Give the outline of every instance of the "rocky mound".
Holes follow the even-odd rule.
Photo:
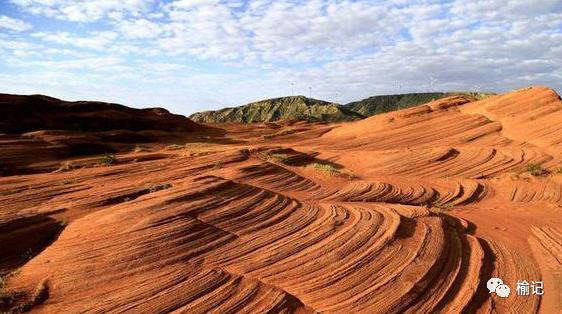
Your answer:
[[[136,109],[112,103],[85,101],[70,102],[42,95],[25,96],[21,95],[0,94],[0,152],[0,176],[35,173],[49,171],[58,164],[58,159],[100,154],[108,154],[123,151],[131,151],[135,146],[145,143],[183,143],[221,135],[222,130],[198,124],[181,115],[172,114],[161,108]]]
[[[490,95],[491,94],[462,92],[454,93],[432,92],[434,93],[415,93],[388,95],[374,96],[358,101],[349,103],[343,106],[364,116],[371,116],[377,114],[413,107],[439,99],[456,95],[467,95],[479,98]]]
[[[112,103],[85,101],[70,102],[42,95],[20,95],[0,94],[0,115],[2,119],[0,123],[0,133],[22,133],[39,130],[67,130],[96,132],[94,131],[125,130],[136,131],[149,130],[188,132],[200,130],[204,127],[195,123],[184,116],[173,114],[162,108],[136,109]]]
[[[210,111],[195,113],[189,117],[196,122],[211,123],[220,123],[235,122],[239,123],[262,122],[271,122],[285,120],[319,121],[328,122],[350,121],[364,118],[364,116],[337,104],[315,99],[308,98],[303,96],[291,96],[264,100],[247,104],[243,106],[231,108],[226,108],[215,111]]]

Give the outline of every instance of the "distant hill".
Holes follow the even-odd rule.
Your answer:
[[[303,96],[289,96],[264,100],[251,103],[238,107],[221,109],[216,111],[206,111],[193,114],[189,118],[196,122],[209,123],[215,123],[236,122],[240,123],[261,122],[270,122],[284,120],[296,120],[329,122],[348,121],[362,119],[366,117],[338,104],[315,99],[308,98]]]
[[[358,101],[345,104],[344,107],[348,109],[356,112],[364,116],[371,116],[376,114],[388,112],[411,107],[426,103],[435,100],[446,97],[457,95],[468,95],[480,98],[490,94],[465,92],[451,92],[449,93],[437,92],[431,93],[414,93],[404,94],[388,95],[374,96]]]
[[[377,114],[411,107],[426,103],[442,98],[457,95],[467,95],[480,98],[490,95],[486,93],[458,92],[435,92],[433,93],[416,93],[375,96],[343,105],[310,98],[303,96],[294,96],[275,98],[254,102],[241,106],[221,109],[214,111],[205,111],[192,114],[189,118],[195,122],[206,123],[237,123],[270,122],[285,120],[317,121],[330,122],[353,121]]]
[[[137,131],[148,130],[188,132],[201,130],[208,128],[192,121],[185,116],[173,114],[162,108],[136,109],[117,104],[92,101],[82,101],[70,102],[43,95],[22,95],[0,94],[0,133],[21,133],[39,130],[67,130],[93,132],[97,131],[124,130]]]

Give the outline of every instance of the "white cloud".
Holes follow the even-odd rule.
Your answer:
[[[78,0],[74,1],[62,0],[9,0],[14,4],[34,14],[41,14],[55,18],[78,22],[91,22],[99,20],[105,17],[119,18],[126,14],[138,16],[143,12],[147,11],[155,0]]]
[[[179,0],[172,2],[169,6],[170,8],[185,9],[189,9],[197,7],[206,6],[210,6],[219,4],[221,2],[218,0]]]
[[[31,29],[32,27],[30,24],[18,19],[12,18],[4,15],[0,15],[0,29],[3,28],[19,32],[25,31]]]
[[[122,21],[117,24],[118,31],[124,35],[129,38],[136,39],[144,39],[155,38],[163,34],[165,30],[163,26],[157,23],[144,19],[133,19],[131,20],[126,20]]]
[[[198,104],[215,102],[232,105],[240,101],[287,94],[289,82],[295,82],[300,93],[307,93],[309,85],[313,87],[313,95],[333,100],[336,90],[342,103],[375,94],[398,92],[398,81],[403,82],[402,92],[429,90],[429,76],[437,80],[436,89],[445,90],[473,89],[500,91],[531,84],[545,84],[560,89],[562,72],[562,3],[558,0],[545,0],[538,5],[528,1],[516,0],[507,2],[498,0],[450,1],[443,3],[432,1],[311,0],[307,1],[281,0],[182,0],[167,2],[155,0],[80,0],[10,0],[22,10],[55,18],[75,21],[76,28],[48,30],[39,28],[30,37],[28,33],[9,32],[0,37],[0,53],[13,66],[32,64],[34,68],[52,68],[56,71],[84,71],[93,75],[88,77],[98,79],[97,73],[114,71],[116,91],[120,79],[147,84],[142,91],[153,88],[154,94],[183,105],[182,93],[189,93],[188,102]],[[139,87],[134,85],[119,89],[134,99],[139,99]],[[189,112],[195,109],[185,108],[176,111]],[[208,80],[208,85],[197,80]]]
[[[118,35],[116,32],[106,31],[108,32],[94,32],[86,36],[82,36],[68,32],[41,32],[33,33],[32,36],[42,39],[44,41],[64,45],[73,46],[81,48],[95,49],[99,50],[107,48],[110,44],[114,42]]]

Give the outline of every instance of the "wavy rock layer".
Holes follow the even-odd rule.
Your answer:
[[[96,165],[94,156],[73,161],[83,166],[68,170],[0,178],[0,249],[6,253],[0,261],[0,271],[6,274],[4,292],[19,296],[0,307],[4,311],[33,300],[33,290],[45,285],[49,298],[32,304],[31,309],[39,313],[81,312],[90,313],[233,313],[558,313],[559,276],[562,265],[561,183],[557,168],[562,162],[556,150],[560,133],[556,127],[544,124],[557,120],[559,102],[549,89],[536,87],[475,102],[461,95],[420,106],[337,126],[307,125],[301,132],[263,141],[268,127],[225,126],[231,144],[189,144],[169,150],[154,143],[141,152],[117,154],[117,162],[110,166]],[[517,296],[515,290],[517,280],[545,281],[545,296]],[[487,292],[486,280],[497,276],[510,286],[512,293],[506,300]],[[549,113],[540,124],[522,118],[529,112],[514,110],[531,102],[536,110]],[[530,162],[542,168],[542,176],[533,176],[527,172]],[[519,120],[528,131],[518,133],[509,126]]]

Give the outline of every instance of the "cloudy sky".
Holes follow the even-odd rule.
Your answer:
[[[243,1],[239,0],[0,0],[0,92],[24,94],[39,93],[70,100],[99,100],[117,102],[136,107],[163,106],[174,112],[184,114],[293,93],[308,95],[310,86],[313,97],[343,103],[379,94],[436,90],[443,91],[463,90],[504,91],[533,84],[548,85],[562,92],[562,0],[521,1],[517,0],[424,1],[266,0]]]

